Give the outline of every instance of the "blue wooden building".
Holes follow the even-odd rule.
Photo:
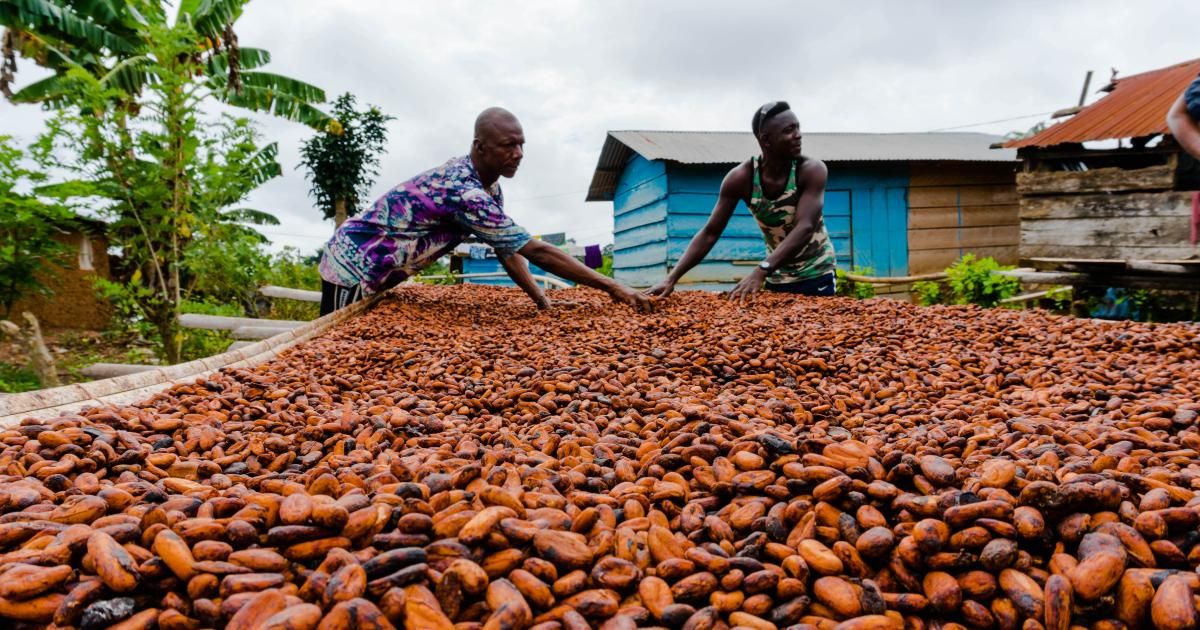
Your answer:
[[[506,273],[495,254],[482,258],[463,258],[461,273],[466,274],[477,274]],[[506,275],[497,277],[481,278],[470,278],[464,279],[465,282],[475,284],[485,284],[499,286],[513,287],[517,285]],[[530,273],[535,276],[547,276],[569,282],[549,273],[532,263],[529,263]]]
[[[1000,137],[974,133],[866,134],[856,133],[805,133],[804,154],[824,160],[830,169],[823,214],[842,269],[870,268],[875,276],[896,277],[940,271],[969,251],[996,258],[1002,262],[1015,262],[1019,233],[1015,183],[1016,157],[1014,151],[989,149]],[[679,260],[693,235],[703,227],[717,198],[720,182],[731,167],[759,152],[755,138],[747,132],[609,131],[587,196],[588,201],[612,201],[614,219],[614,276],[635,287],[651,286],[661,280]],[[745,205],[740,202],[725,232],[705,261],[686,275],[678,288],[728,289],[767,254],[761,232]]]

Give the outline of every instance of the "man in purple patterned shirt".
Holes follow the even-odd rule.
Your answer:
[[[641,293],[597,273],[554,246],[532,239],[527,231],[514,223],[503,211],[503,195],[497,179],[514,176],[523,157],[524,134],[515,116],[502,108],[488,108],[475,121],[475,135],[469,155],[454,158],[393,188],[361,215],[344,221],[327,244],[320,265],[323,315],[369,295],[389,289],[428,266],[471,235],[492,247],[509,276],[542,310],[551,304],[530,274],[526,258],[548,271],[578,283],[605,291],[615,300],[643,311],[651,310],[651,301]]]

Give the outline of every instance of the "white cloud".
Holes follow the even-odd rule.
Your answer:
[[[241,44],[269,49],[275,59],[269,69],[317,83],[332,96],[347,91],[397,117],[389,126],[389,145],[373,195],[468,148],[474,114],[493,103],[510,108],[523,120],[527,135],[526,158],[516,178],[504,181],[510,215],[534,232],[567,231],[585,241],[611,242],[611,206],[582,202],[607,129],[746,129],[754,108],[767,99],[788,98],[809,131],[923,131],[1047,111],[1075,104],[1085,71],[1096,70],[1093,90],[1105,84],[1112,65],[1129,74],[1197,57],[1195,28],[1188,1],[1133,3],[1113,1],[970,3],[878,0],[836,3],[786,1],[639,0],[505,2],[350,0],[255,0],[238,25]],[[276,242],[314,250],[327,237],[332,225],[320,220],[297,162],[299,144],[311,132],[292,123],[257,116],[268,139],[280,141],[285,175],[255,192],[251,205],[275,213],[285,224],[272,230]],[[0,103],[0,133],[33,138],[42,117],[36,108]],[[1031,126],[1037,117],[971,129],[999,133]],[[21,61],[21,81],[35,77],[30,63]]]

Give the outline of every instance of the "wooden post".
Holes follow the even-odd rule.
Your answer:
[[[54,362],[43,339],[38,321],[32,313],[26,311],[21,314],[26,321],[28,328],[24,329],[12,322],[7,320],[0,322],[0,330],[15,337],[25,349],[30,358],[30,366],[37,376],[43,388],[57,387],[62,384],[59,380]]]

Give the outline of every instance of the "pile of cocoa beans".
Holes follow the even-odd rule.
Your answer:
[[[588,289],[557,292],[555,308],[539,314],[517,290],[480,287],[401,287],[366,313],[268,362],[177,385],[134,406],[95,409],[0,429],[0,627],[241,630],[686,628],[951,629],[1196,628],[1200,573],[1200,328],[1082,320],[1034,312],[966,307],[916,307],[896,301],[763,295],[747,306],[707,293],[677,293],[651,314],[637,314]]]

